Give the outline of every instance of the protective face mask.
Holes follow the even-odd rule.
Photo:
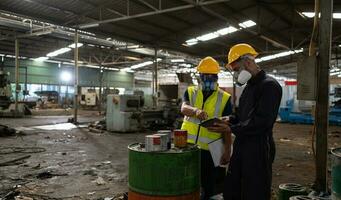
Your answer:
[[[247,83],[247,81],[251,79],[252,75],[251,73],[244,69],[238,74],[237,80],[237,84],[238,83],[241,85],[245,85],[243,84]]]
[[[217,82],[213,81],[204,81],[203,83],[202,81],[201,87],[202,85],[202,90],[205,91],[209,91],[216,90],[217,84]]]

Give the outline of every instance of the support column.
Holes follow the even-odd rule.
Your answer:
[[[333,0],[320,0],[320,6],[321,14],[319,36],[319,50],[317,74],[317,89],[316,112],[315,116],[316,124],[316,188],[318,192],[328,192],[327,175],[327,157],[328,145],[327,141],[328,129],[329,97],[329,73],[331,53],[332,24]]]
[[[75,45],[74,52],[74,60],[75,64],[74,73],[74,124],[77,124],[78,122],[77,116],[78,114],[78,92],[79,94],[78,87],[78,30],[75,31],[74,41]]]
[[[103,82],[102,84],[103,80],[103,72],[104,74],[103,70],[103,66],[101,65],[100,64],[100,69],[99,82],[100,80],[99,85],[100,83],[99,90],[99,104],[98,102],[99,109],[98,107],[99,111],[99,114],[101,114],[102,108],[102,92]]]
[[[154,90],[153,93],[154,99],[153,103],[155,108],[156,107],[158,106],[158,64],[157,57],[158,59],[157,54],[157,48],[155,48],[154,66],[154,79],[153,77],[154,83],[153,81],[154,87],[153,86]]]
[[[18,98],[20,89],[19,80],[19,40],[17,39],[15,39],[15,83],[16,87],[15,92],[15,115],[19,114],[18,113]]]

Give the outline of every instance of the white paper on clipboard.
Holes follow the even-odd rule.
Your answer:
[[[224,153],[224,145],[223,140],[224,139],[220,138],[208,144],[208,147],[212,157],[213,162],[215,167],[221,166],[222,167],[226,167],[220,165],[220,161],[222,156]]]

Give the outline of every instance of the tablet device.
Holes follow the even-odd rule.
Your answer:
[[[201,122],[199,125],[206,128],[206,127],[210,127],[214,126],[214,123],[219,122],[223,121],[222,120],[218,118],[212,118]]]

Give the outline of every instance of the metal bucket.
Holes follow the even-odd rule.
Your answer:
[[[332,155],[332,200],[341,200],[341,146],[340,148],[336,148],[331,151]]]
[[[285,183],[287,184],[282,184],[279,186],[278,199],[279,200],[289,200],[290,198],[290,197],[302,195],[307,195],[307,188],[299,184],[291,183]]]

